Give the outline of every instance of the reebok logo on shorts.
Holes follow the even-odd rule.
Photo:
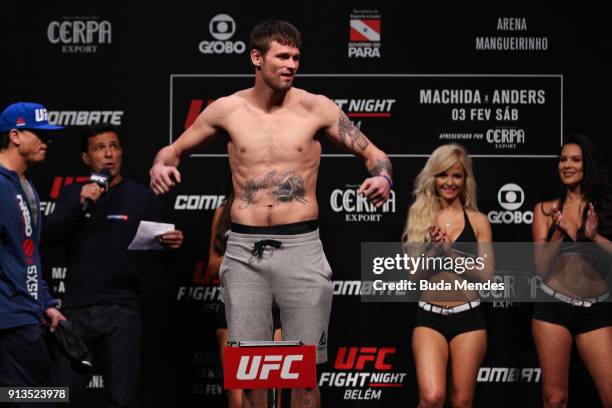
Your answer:
[[[326,346],[327,344],[327,340],[326,335],[324,330],[322,333],[322,335],[319,341],[318,346]]]

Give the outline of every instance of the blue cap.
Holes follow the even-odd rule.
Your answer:
[[[6,132],[12,129],[55,130],[61,130],[65,127],[49,124],[47,111],[42,104],[23,102],[19,102],[10,105],[4,110],[0,116],[0,132]]]

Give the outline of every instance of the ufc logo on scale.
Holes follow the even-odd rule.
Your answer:
[[[255,356],[251,357],[247,356],[242,356],[240,360],[238,371],[236,376],[238,380],[252,380],[257,378],[263,380],[267,380],[271,371],[280,370],[280,379],[295,379],[299,378],[299,373],[291,372],[291,364],[295,361],[303,361],[303,355],[289,355],[285,356],[281,355],[267,355],[263,357],[263,364],[260,364],[262,356]],[[250,371],[247,372],[247,368],[250,362]],[[282,369],[280,364],[282,361]],[[258,370],[260,366],[262,370]]]
[[[284,388],[313,388],[316,384],[316,346],[301,346],[297,347],[225,347],[226,368],[224,375],[224,385],[226,389]]]

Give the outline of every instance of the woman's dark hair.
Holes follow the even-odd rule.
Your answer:
[[[592,203],[598,216],[598,232],[602,235],[608,238],[612,238],[612,193],[609,182],[607,165],[602,159],[597,149],[592,141],[586,136],[579,134],[568,134],[564,139],[563,146],[570,144],[578,145],[581,149],[583,165],[583,178],[581,184],[581,188],[585,201]],[[580,242],[586,240],[584,233],[584,228],[588,211],[588,206],[585,206],[582,216],[581,226],[577,234],[577,238]],[[567,186],[562,186],[562,193],[560,199],[560,207],[561,209],[566,198]]]
[[[223,203],[220,217],[214,240],[214,249],[218,255],[223,256],[226,250],[227,238],[226,233],[231,229],[231,208],[234,198],[234,191],[231,176],[227,185],[226,195]]]

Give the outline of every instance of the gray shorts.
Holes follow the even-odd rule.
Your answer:
[[[331,279],[332,272],[324,253],[318,230],[296,235],[278,235],[244,234],[230,231],[225,254],[220,270],[220,274],[229,332],[229,342],[271,340],[273,336],[272,305],[275,301],[280,310],[282,336],[284,340],[300,340],[306,345],[317,345],[317,364],[327,362],[327,346],[328,326],[333,294]],[[264,245],[258,254],[255,250],[255,243],[263,240],[271,240],[280,241],[281,245],[279,249],[271,245]]]

